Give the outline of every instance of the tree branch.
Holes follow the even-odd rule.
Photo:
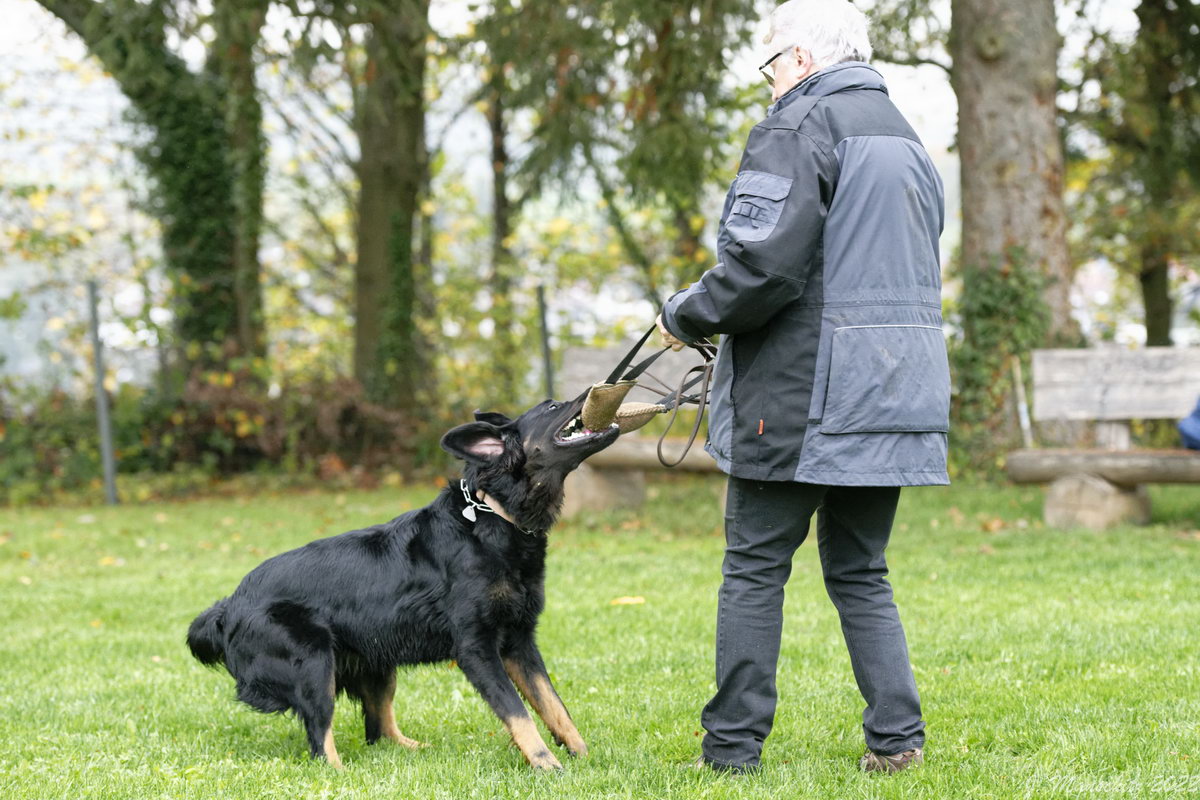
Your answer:
[[[624,217],[617,203],[616,192],[606,178],[592,151],[590,142],[584,142],[582,146],[584,158],[594,175],[606,205],[606,213],[618,236],[627,255],[642,272],[645,277],[645,283],[640,284],[646,298],[657,310],[663,304],[653,274],[653,265],[643,249],[627,226]]]

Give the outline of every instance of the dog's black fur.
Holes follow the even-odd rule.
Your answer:
[[[263,712],[295,711],[305,727],[311,753],[340,766],[331,731],[335,695],[342,690],[362,703],[368,743],[385,736],[412,748],[420,745],[399,733],[391,712],[397,665],[454,660],[507,727],[532,767],[560,767],[539,736],[513,682],[542,716],[557,741],[576,756],[587,750],[552,686],[533,636],[542,606],[546,536],[561,507],[564,478],[585,459],[617,439],[617,427],[563,441],[564,429],[579,431],[584,395],[569,403],[545,401],[513,420],[496,413],[476,413],[476,422],[453,429],[441,439],[444,449],[465,461],[464,476],[471,491],[491,497],[517,524],[481,510],[473,523],[462,515],[467,503],[456,480],[428,506],[377,526],[317,541],[267,560],[245,577],[234,593],[196,617],[186,637],[194,657],[206,664],[223,663],[236,681],[238,699]]]

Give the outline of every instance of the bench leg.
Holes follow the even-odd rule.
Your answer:
[[[1144,486],[1121,487],[1095,475],[1081,473],[1064,476],[1054,481],[1046,491],[1044,513],[1046,525],[1052,528],[1084,528],[1098,530],[1129,524],[1147,524],[1150,520],[1150,499]]]

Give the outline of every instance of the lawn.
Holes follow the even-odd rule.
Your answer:
[[[428,501],[434,488],[280,495],[135,506],[0,510],[0,600],[5,622],[0,657],[0,798],[22,798],[695,798],[702,797],[939,798],[1200,797],[1200,703],[1197,632],[1200,621],[1200,491],[1156,489],[1156,524],[1101,533],[1050,531],[1039,524],[1041,490],[966,486],[905,491],[889,560],[923,700],[929,739],[925,767],[893,777],[859,774],[861,707],[833,608],[823,592],[813,540],[800,549],[788,591],[778,716],[759,776],[735,779],[680,768],[699,752],[698,712],[712,690],[712,642],[722,538],[713,482],[682,480],[655,484],[644,511],[590,515],[554,530],[540,640],[553,676],[592,752],[559,774],[532,774],[462,674],[448,664],[404,669],[398,682],[397,717],[403,732],[432,745],[415,753],[385,743],[366,747],[356,707],[340,700],[335,722],[344,773],[307,759],[300,726],[289,717],[261,715],[235,702],[231,678],[193,662],[183,643],[188,622],[269,554],[397,514]],[[613,605],[622,596],[645,602]]]

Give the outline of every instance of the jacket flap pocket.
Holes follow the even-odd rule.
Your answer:
[[[793,180],[785,177],[765,172],[748,170],[740,173],[737,180],[736,193],[753,195],[773,200],[783,200],[788,196]]]
[[[827,394],[820,431],[829,434],[903,432],[948,432],[950,377],[943,332],[940,327],[919,325],[871,325],[836,328],[833,334]]]

